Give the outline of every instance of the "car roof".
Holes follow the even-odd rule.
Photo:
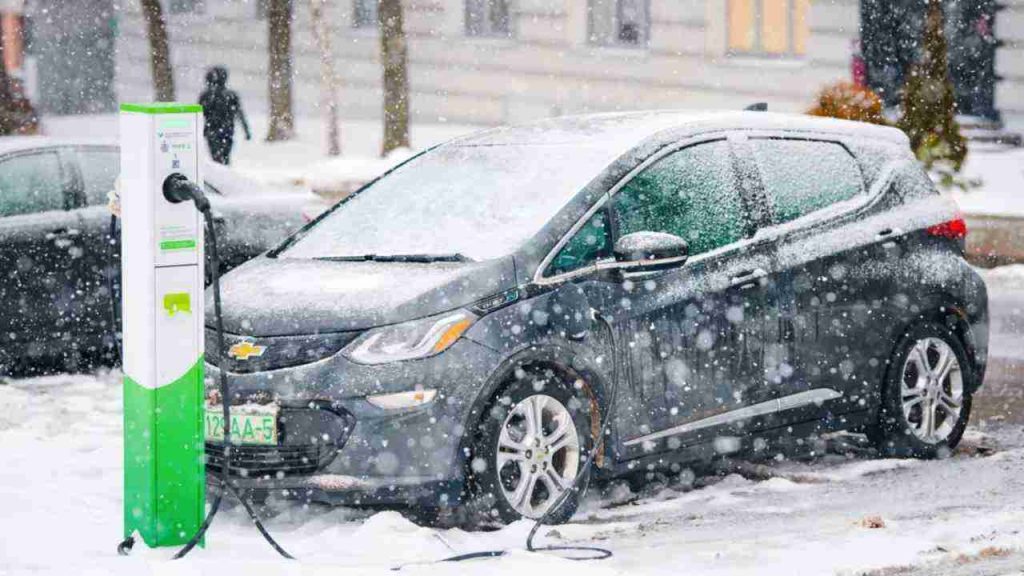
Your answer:
[[[13,136],[0,138],[0,155],[37,149],[57,147],[100,146],[117,146],[117,141],[109,138],[59,138],[44,136]]]
[[[878,139],[900,144],[907,144],[906,136],[898,129],[863,123],[799,114],[786,114],[750,111],[719,111],[663,110],[594,114],[558,117],[522,124],[490,129],[453,140],[450,145],[468,146],[597,144],[602,146],[628,148],[660,133],[671,130],[681,136],[715,130],[778,130],[822,133]]]

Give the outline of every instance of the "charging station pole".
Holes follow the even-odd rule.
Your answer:
[[[149,547],[183,545],[197,532],[205,513],[204,440],[202,422],[204,394],[203,369],[204,255],[203,218],[191,202],[172,203],[163,198],[162,185],[169,173],[181,173],[193,182],[201,183],[199,156],[203,108],[192,104],[160,103],[120,105],[121,190],[121,253],[124,402],[124,537],[137,532]]]

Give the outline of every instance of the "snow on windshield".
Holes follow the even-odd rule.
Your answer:
[[[441,147],[409,162],[352,198],[283,253],[283,257],[310,258],[419,254],[442,255],[459,254],[476,261],[509,254],[538,231],[578,192],[618,155],[621,148],[582,145],[557,145],[451,146]]]

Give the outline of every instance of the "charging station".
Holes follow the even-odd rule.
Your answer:
[[[124,390],[124,530],[126,539],[137,532],[149,547],[186,544],[198,531],[205,513],[205,488],[203,412],[204,247],[203,216],[191,202],[172,203],[165,198],[162,185],[169,174],[180,173],[193,182],[202,183],[199,158],[203,122],[201,105],[159,103],[120,105],[120,171],[122,315]]]

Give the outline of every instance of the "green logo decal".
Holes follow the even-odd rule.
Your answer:
[[[179,250],[194,250],[196,246],[196,243],[194,239],[182,239],[180,240],[174,240],[162,241],[159,245],[160,249],[164,251]]]
[[[191,314],[191,302],[189,293],[169,293],[164,295],[163,300],[163,307],[169,316],[173,316],[177,313],[182,312]]]

